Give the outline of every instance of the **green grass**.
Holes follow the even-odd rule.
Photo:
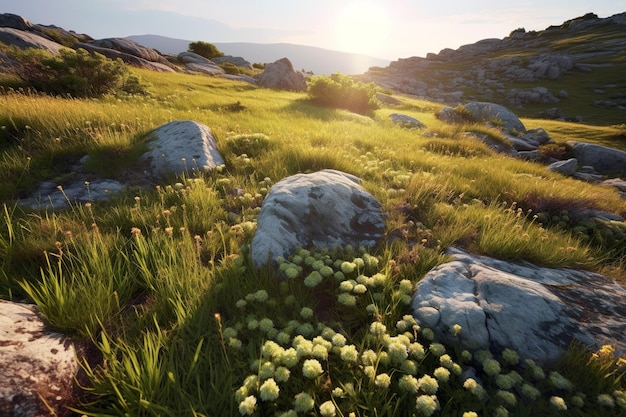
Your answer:
[[[337,407],[337,415],[424,416],[429,406],[439,405],[438,415],[462,416],[464,412],[495,415],[508,408],[509,415],[557,415],[550,397],[562,397],[572,415],[619,415],[624,401],[623,363],[605,349],[597,358],[574,347],[558,365],[541,370],[533,364],[482,351],[473,356],[433,340],[429,329],[418,329],[408,316],[411,291],[424,274],[446,260],[445,248],[455,245],[500,259],[526,260],[553,267],[583,268],[626,277],[624,255],[606,240],[580,234],[580,218],[565,222],[564,209],[583,206],[626,215],[626,206],[615,190],[575,181],[547,171],[545,166],[496,154],[475,138],[464,135],[467,129],[498,140],[498,132],[471,125],[461,127],[443,125],[434,115],[442,106],[401,96],[401,107],[382,107],[369,118],[308,103],[304,94],[259,89],[251,85],[202,76],[135,71],[152,86],[151,96],[75,100],[14,92],[0,96],[0,196],[5,203],[0,224],[0,297],[35,302],[50,326],[98,353],[84,357],[84,400],[72,406],[79,416],[236,416],[251,410],[253,395],[257,399],[255,415],[321,415],[320,408]],[[333,168],[362,177],[364,187],[380,201],[387,216],[387,235],[401,237],[367,250],[363,248],[298,251],[282,261],[278,271],[253,267],[248,254],[262,202],[275,182],[297,173]],[[223,168],[195,177],[192,173],[165,181],[151,189],[136,187],[106,202],[72,206],[56,212],[23,208],[14,204],[42,179],[61,181],[69,176],[67,164],[89,154],[88,174],[137,181],[135,156],[141,153],[148,133],[166,121],[190,119],[210,126],[225,160]],[[570,139],[616,145],[623,136],[623,128],[523,119],[528,127],[544,127],[559,143]],[[429,127],[411,131],[391,124],[388,114],[399,111],[417,118]],[[478,387],[464,387],[457,374],[471,365],[480,371],[484,395]],[[491,357],[499,361],[502,377],[482,373],[482,362]],[[558,372],[574,384],[574,388],[557,387],[549,372]],[[609,394],[616,404],[614,408],[598,406],[598,394]],[[616,225],[592,225],[585,231],[617,232]],[[323,370],[302,372],[306,359],[316,360]],[[309,411],[305,395],[294,405],[294,396],[307,393],[315,404]],[[539,222],[557,216],[557,224]],[[416,408],[416,395],[420,396],[421,413]],[[423,378],[417,395],[413,387]]]

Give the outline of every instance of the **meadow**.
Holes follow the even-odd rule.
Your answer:
[[[445,125],[434,116],[443,105],[396,95],[402,105],[383,105],[369,117],[312,104],[305,93],[278,92],[219,78],[132,70],[150,85],[150,95],[110,95],[100,99],[72,99],[10,89],[0,94],[0,197],[4,203],[0,231],[0,298],[36,303],[50,328],[71,336],[80,348],[82,371],[70,414],[93,416],[298,416],[531,416],[536,415],[619,416],[626,407],[625,363],[608,346],[593,354],[574,344],[562,360],[544,369],[510,351],[472,353],[440,344],[429,329],[419,327],[410,316],[410,296],[419,280],[433,267],[447,260],[445,249],[452,246],[510,261],[525,260],[546,266],[579,268],[599,272],[626,284],[625,224],[621,223],[586,223],[567,214],[582,206],[626,216],[626,204],[613,188],[574,180],[548,171],[544,165],[500,155],[466,132],[486,132],[484,125]],[[377,248],[302,248],[282,261],[279,270],[253,267],[248,253],[262,201],[275,182],[290,175],[327,168],[339,170],[361,177],[364,187],[380,201],[387,216],[387,236]],[[206,174],[190,171],[146,188],[136,159],[146,147],[146,134],[165,122],[190,119],[208,125],[216,138],[226,165]],[[118,179],[130,185],[126,192],[113,198],[51,211],[25,208],[15,203],[41,181],[89,181],[101,177]],[[544,127],[559,144],[571,140],[590,141],[624,149],[624,126],[597,126],[523,118],[526,128]],[[417,130],[393,125],[388,116],[396,111],[418,118],[428,128]],[[80,179],[70,168],[86,154],[91,159]]]

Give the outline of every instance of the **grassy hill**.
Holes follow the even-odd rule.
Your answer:
[[[547,171],[545,166],[500,155],[464,132],[485,128],[477,125],[445,125],[434,116],[442,105],[397,95],[402,105],[384,105],[370,117],[312,105],[304,94],[268,90],[219,78],[132,70],[151,85],[149,96],[107,96],[101,99],[71,99],[9,90],[0,95],[0,195],[5,204],[0,229],[0,297],[17,301],[35,301],[52,328],[72,336],[85,349],[84,393],[71,400],[78,413],[93,416],[215,416],[260,415],[330,415],[331,403],[342,410],[336,415],[423,416],[435,400],[440,406],[439,414],[459,416],[471,411],[489,415],[547,415],[555,412],[561,397],[580,415],[620,415],[620,406],[597,408],[595,397],[626,388],[615,365],[619,360],[607,354],[597,359],[577,350],[543,373],[555,372],[577,383],[572,391],[557,389],[533,367],[502,360],[502,373],[514,370],[521,379],[512,402],[495,380],[484,380],[485,396],[475,395],[455,375],[472,364],[466,354],[438,344],[424,328],[414,335],[415,357],[397,366],[377,357],[388,337],[399,337],[411,326],[406,296],[426,272],[446,259],[444,249],[453,245],[503,259],[531,261],[542,265],[591,269],[625,281],[626,273],[624,248],[603,237],[624,232],[624,224],[595,225],[591,233],[582,233],[575,223],[540,224],[537,215],[566,216],[569,208],[586,207],[626,215],[626,205],[614,189],[573,180]],[[320,294],[298,280],[280,281],[276,272],[252,267],[245,246],[251,242],[262,200],[273,184],[289,175],[326,168],[341,170],[363,178],[365,188],[380,200],[387,214],[388,241],[375,248],[299,253],[302,258],[364,263],[361,272],[382,280],[378,290],[355,300],[355,305],[333,305],[339,322],[323,323],[314,314]],[[164,122],[188,118],[211,127],[226,162],[224,168],[197,177],[193,171],[148,189],[140,188],[142,172],[135,162],[144,147],[144,135]],[[77,179],[70,167],[87,153],[93,158],[85,182],[98,177],[116,178],[137,185],[120,197],[57,211],[34,211],[14,204],[42,180],[62,182]],[[526,127],[544,127],[556,141],[577,140],[623,146],[624,128],[524,119]],[[317,345],[334,344],[319,356],[324,376],[305,376],[315,370],[312,361],[289,368],[290,345],[279,346],[281,339],[312,350]],[[411,377],[390,386],[369,374],[411,375],[413,367],[417,378],[438,375],[439,387],[434,400],[427,387],[434,379],[422,379],[417,410]],[[399,111],[423,121],[427,129],[409,130],[392,124],[388,115]],[[349,360],[358,349],[358,355],[375,356],[369,369]],[[369,330],[372,322],[380,323],[380,342],[372,341]],[[258,146],[248,139],[259,133],[268,138]],[[270,373],[280,384],[280,395],[268,382]],[[543,212],[532,211],[540,200]],[[255,405],[249,396],[258,391]]]

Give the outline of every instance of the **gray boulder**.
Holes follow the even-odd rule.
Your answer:
[[[223,69],[216,64],[210,60],[198,54],[191,52],[187,51],[179,54],[178,59],[185,64],[187,70],[193,72],[201,73],[209,75],[220,75],[226,73]]]
[[[0,27],[12,28],[17,29],[23,31],[29,31],[33,29],[33,24],[26,19],[21,16],[9,13],[2,13],[0,16]]]
[[[230,63],[238,67],[245,68],[251,70],[253,69],[252,63],[248,61],[241,57],[237,57],[228,55],[225,56],[213,58],[211,61],[217,64]]]
[[[67,184],[62,186],[57,183],[49,181],[42,182],[36,190],[32,193],[32,197],[20,200],[18,204],[28,206],[34,209],[62,209],[77,204],[83,204],[89,202],[108,200],[110,198],[118,194],[124,189],[124,185],[116,180],[106,179],[98,179],[91,181],[80,181]]]
[[[211,75],[221,75],[225,73],[223,69],[217,65],[209,61],[209,63],[190,63],[186,64],[186,69],[191,72],[204,74]]]
[[[578,160],[581,165],[585,165],[592,166],[597,172],[602,174],[615,173],[620,174],[626,171],[626,152],[624,151],[595,144],[572,141],[567,143],[572,146],[573,155]]]
[[[264,72],[256,76],[259,86],[267,88],[291,91],[306,91],[307,87],[304,77],[301,73],[295,71],[291,62],[287,58],[283,58],[273,63],[266,64]]]
[[[110,49],[118,51],[124,54],[132,55],[151,62],[156,62],[173,68],[174,66],[164,57],[160,53],[153,49],[126,38],[108,38],[106,39],[94,40],[91,44],[97,47]]]
[[[298,174],[284,179],[273,185],[263,204],[257,220],[258,224],[252,243],[252,257],[256,265],[260,266],[279,256],[286,256],[298,247],[309,248],[328,248],[336,244],[343,245],[375,246],[383,235],[385,223],[380,203],[360,185],[360,180],[355,176],[335,170],[323,170],[309,174]]]
[[[464,108],[469,111],[473,120],[477,122],[483,121],[488,122],[495,120],[500,120],[502,123],[505,130],[525,133],[526,131],[525,127],[518,117],[511,111],[505,107],[497,104],[485,102],[472,102],[464,105]]]
[[[102,47],[100,47],[90,43],[80,42],[74,43],[74,48],[77,49],[81,48],[91,52],[99,53],[112,60],[120,59],[127,64],[151,70],[162,72],[176,72],[170,65],[159,62],[153,62],[131,54],[118,51],[118,50]]]
[[[148,175],[163,177],[169,174],[188,174],[208,171],[224,164],[224,160],[217,148],[217,143],[210,129],[205,125],[189,120],[183,121],[173,121],[160,126],[149,134],[151,139],[148,143],[149,151],[141,155],[141,161],[145,164]]]
[[[570,176],[575,172],[578,165],[578,160],[575,158],[570,158],[570,159],[558,161],[554,162],[548,166],[548,170],[555,172],[560,173],[566,176]]]
[[[45,38],[34,33],[17,29],[6,27],[0,27],[0,41],[6,44],[15,46],[22,49],[31,48],[42,49],[56,55],[64,46],[58,43]]]
[[[76,353],[73,344],[62,335],[45,330],[45,325],[35,312],[32,306],[0,300],[0,415],[8,417],[31,417],[65,415],[68,398],[73,398],[74,379],[79,368],[75,358]]]
[[[515,349],[523,358],[530,358],[544,364],[555,361],[565,352],[572,341],[577,340],[593,350],[604,344],[612,344],[620,354],[626,352],[626,290],[612,280],[600,275],[577,270],[544,268],[527,263],[516,264],[482,256],[476,256],[453,248],[450,252],[454,260],[433,269],[419,282],[412,303],[413,315],[422,326],[430,327],[443,342],[470,350],[485,349],[497,350],[507,348]],[[450,330],[458,323],[463,329],[457,337]]]
[[[407,115],[403,114],[395,113],[389,114],[389,116],[394,124],[400,125],[400,126],[408,128],[425,128],[426,126],[421,122],[417,119]]]

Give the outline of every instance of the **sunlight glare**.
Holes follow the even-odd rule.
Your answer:
[[[389,32],[391,28],[391,24],[388,13],[382,1],[370,1],[358,2],[354,1],[340,9],[336,18],[335,29],[335,38],[338,50],[365,54],[375,56],[379,56],[384,52],[384,48],[389,39]]]

